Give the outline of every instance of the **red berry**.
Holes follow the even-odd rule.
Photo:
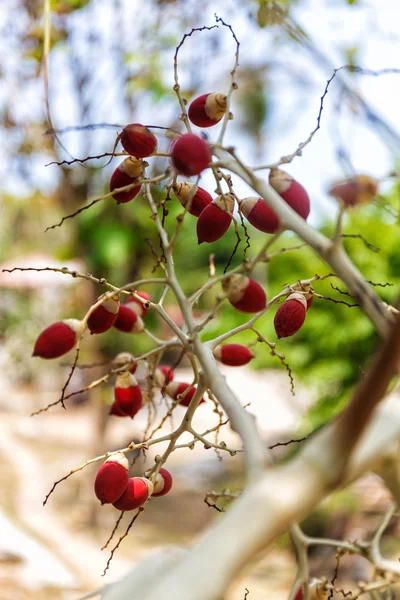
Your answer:
[[[310,203],[308,195],[305,189],[287,173],[279,169],[271,169],[269,176],[269,183],[294,211],[298,213],[302,218],[306,220],[310,212]]]
[[[193,134],[188,133],[180,136],[173,144],[171,150],[171,159],[173,166],[177,172],[187,176],[199,175],[202,171],[208,167],[211,161],[211,153],[210,148],[206,142],[201,138]]]
[[[173,380],[174,376],[174,372],[171,367],[170,367],[166,365],[158,365],[155,370],[155,380],[157,384],[161,387],[163,387],[167,382],[167,384],[171,382]]]
[[[328,192],[332,196],[341,200],[346,206],[353,206],[370,202],[376,197],[378,190],[378,181],[366,175],[357,175],[349,179],[332,186]]]
[[[232,215],[234,207],[234,198],[229,194],[225,194],[219,196],[201,212],[197,222],[197,229],[198,243],[208,242],[209,243],[213,242],[221,238],[227,231],[232,220]]]
[[[140,333],[144,330],[144,326],[143,322],[140,318],[135,311],[136,305],[133,304],[129,306],[130,302],[124,305],[120,305],[118,313],[117,318],[113,326],[120,331],[128,333]]]
[[[177,198],[184,208],[187,208],[188,212],[194,216],[198,217],[201,213],[212,201],[212,196],[202,188],[193,184],[186,182],[178,183],[173,186],[173,190]]]
[[[114,507],[121,511],[128,511],[136,509],[145,504],[148,499],[151,495],[153,490],[153,485],[151,481],[145,478],[133,477],[128,480],[127,486],[124,492],[117,501],[113,502]]]
[[[277,311],[274,320],[274,325],[277,336],[280,338],[290,337],[299,331],[305,320],[307,311],[307,302],[303,294],[299,293],[293,293],[287,297],[287,298]]]
[[[166,495],[172,488],[173,480],[172,476],[169,471],[164,468],[160,468],[160,469],[155,479],[154,486],[154,490],[152,494],[153,497],[158,497]],[[148,476],[152,469],[145,472],[145,476]]]
[[[72,319],[67,319],[53,324],[43,330],[36,340],[32,356],[38,356],[45,359],[53,359],[62,356],[71,350],[75,345],[77,341],[77,334],[81,324],[80,320]]]
[[[138,180],[142,172],[142,160],[132,157],[128,157],[115,169],[111,177],[110,184],[110,191],[133,184]],[[130,201],[138,195],[142,185],[137,185],[126,191],[113,194],[113,198],[119,203],[125,203]]]
[[[227,108],[227,98],[224,94],[214,92],[202,95],[193,100],[189,107],[188,116],[192,123],[199,127],[205,128],[210,127],[218,123],[222,118],[226,112]]]
[[[233,366],[242,366],[247,364],[254,358],[254,354],[245,346],[238,344],[225,344],[214,349],[213,353],[215,358],[221,362],[226,365]]]
[[[157,149],[157,139],[153,133],[148,128],[141,124],[137,123],[133,123],[126,126],[122,131],[120,135],[120,138],[122,145],[128,154],[137,158],[142,158],[151,156]]]
[[[119,499],[127,488],[129,477],[128,468],[129,470],[129,464],[127,459],[123,453],[116,453],[109,457],[101,467],[97,473],[94,484],[94,490],[97,497],[101,502],[101,504],[112,503]]]
[[[121,417],[126,417],[130,416],[121,411],[116,402],[114,401],[111,405],[110,407],[109,414],[110,415]]]
[[[240,201],[240,210],[242,213],[253,226],[264,233],[275,233],[279,226],[279,219],[262,198],[249,197]]]
[[[175,400],[179,400],[179,403],[181,406],[188,407],[190,403],[196,392],[197,388],[187,383],[173,381],[166,386],[166,391],[169,396]],[[183,398],[179,399],[178,396],[182,395],[187,389],[188,391]],[[204,398],[202,398],[199,404],[204,402]]]
[[[266,308],[266,301],[267,301],[265,292],[259,284],[246,276],[236,275],[232,275],[222,280],[222,287],[232,305],[239,311],[247,313],[256,313]]]
[[[100,334],[110,329],[114,324],[118,316],[119,304],[119,300],[118,296],[109,298],[94,310],[91,314],[87,322],[88,329],[90,330],[91,334]]]
[[[133,418],[142,406],[143,402],[142,392],[134,376],[129,371],[125,371],[118,374],[115,385],[114,392],[115,403],[117,408],[126,415]]]

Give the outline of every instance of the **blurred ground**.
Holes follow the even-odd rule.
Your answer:
[[[44,508],[42,503],[53,482],[95,455],[94,449],[99,447],[98,432],[99,415],[105,411],[96,403],[70,407],[65,411],[58,407],[35,417],[29,417],[31,411],[53,399],[36,395],[32,389],[19,389],[4,395],[0,403],[0,458],[2,466],[0,473],[0,600],[75,600],[83,593],[115,580],[131,569],[145,555],[169,544],[183,545],[191,541],[218,513],[203,503],[205,491],[227,487],[233,490],[241,488],[241,455],[218,457],[213,449],[206,451],[198,443],[194,450],[181,449],[171,455],[168,465],[174,476],[174,486],[168,497],[152,500],[143,516],[137,521],[117,552],[105,577],[101,578],[108,556],[108,550],[100,551],[111,531],[119,513],[109,506],[100,507],[92,492],[93,478],[98,466],[89,467],[59,485]],[[310,400],[304,391],[298,391],[296,397],[291,396],[287,378],[280,372],[258,372],[225,368],[224,373],[244,404],[251,403],[248,409],[256,415],[267,444],[289,440],[300,415]],[[352,491],[343,492],[341,500],[321,508],[307,525],[312,533],[354,539],[362,537],[368,529],[376,526],[377,519],[391,499],[375,477],[370,477],[357,484]],[[284,599],[295,575],[295,558],[288,539],[284,535],[265,556],[244,575],[227,596],[225,600],[243,600],[246,588],[250,590],[249,600]],[[106,431],[106,437],[99,452],[123,447],[133,439],[138,441],[147,424],[147,416],[144,410],[133,421],[115,418]],[[318,574],[331,578],[334,567],[334,553],[313,555],[311,563]],[[211,403],[200,407],[194,423],[196,430],[202,432],[217,423]],[[355,558],[347,567],[343,561],[344,582],[363,579],[367,574],[365,562]],[[226,426],[219,437],[232,447],[240,447],[235,434]],[[143,456],[136,460],[132,473],[141,474],[145,466]],[[153,455],[163,450],[161,445],[147,453],[146,465],[151,466]],[[176,378],[188,381],[189,372],[181,371]],[[125,514],[120,531],[128,525],[130,519]],[[169,422],[159,435],[169,431]],[[181,414],[176,413],[175,425]]]

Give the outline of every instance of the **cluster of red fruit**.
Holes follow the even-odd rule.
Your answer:
[[[216,241],[224,235],[232,222],[236,198],[230,193],[222,194],[214,199],[207,191],[200,187],[186,181],[174,184],[173,189],[177,198],[190,214],[198,217],[197,234],[199,243]],[[115,193],[113,197],[120,203],[128,202],[140,193],[141,185],[134,185],[140,178],[143,168],[143,158],[149,157],[157,151],[157,138],[146,126],[136,123],[125,126],[119,137],[125,151],[130,155],[115,169],[110,182],[110,191],[131,185],[131,189]],[[188,177],[199,175],[211,164],[211,152],[210,147],[205,140],[194,134],[188,133],[179,136],[172,144],[170,152],[172,165],[177,173]],[[307,220],[310,210],[310,202],[306,191],[301,185],[286,173],[278,169],[272,169],[269,176],[269,183],[300,216]],[[203,128],[213,126],[221,120],[226,111],[226,96],[219,93],[209,93],[196,98],[189,107],[188,115],[193,124]],[[240,200],[238,208],[253,226],[264,233],[275,233],[279,227],[279,220],[277,216],[261,198],[250,197]]]
[[[154,497],[164,496],[171,490],[173,481],[170,472],[163,468],[161,468],[153,480],[146,477],[129,477],[129,464],[126,456],[122,453],[118,452],[109,457],[101,467],[97,473],[94,484],[94,489],[96,497],[100,500],[101,504],[111,504],[117,509],[121,511],[129,511],[134,510],[144,505],[151,496]],[[145,475],[150,475],[150,470],[145,473]]]

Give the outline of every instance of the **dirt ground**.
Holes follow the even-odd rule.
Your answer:
[[[152,500],[116,553],[106,575],[102,577],[110,549],[100,550],[110,533],[119,514],[112,506],[100,506],[93,493],[93,477],[100,463],[77,473],[57,487],[44,508],[42,502],[54,482],[98,453],[122,447],[132,439],[139,440],[146,425],[146,414],[135,420],[116,419],[107,426],[104,440],[98,438],[104,410],[98,402],[69,408],[65,411],[58,407],[36,417],[28,416],[39,400],[31,390],[17,390],[17,401],[11,407],[2,405],[0,426],[0,600],[76,600],[85,593],[118,579],[130,570],[145,555],[171,544],[185,545],[191,542],[213,520],[221,516],[204,503],[205,492],[214,489],[240,489],[242,472],[240,455],[219,457],[215,452],[196,445],[195,450],[183,449],[172,454],[168,465],[174,476],[174,486],[168,496]],[[319,509],[305,525],[312,534],[356,539],[373,530],[382,511],[391,499],[376,477],[370,476]],[[232,374],[233,384],[241,386],[243,401],[250,400],[268,444],[286,440],[307,403],[303,391],[293,400],[288,392],[282,393],[282,374],[267,375],[241,371],[241,375]],[[283,536],[234,583],[225,600],[243,600],[248,589],[248,600],[283,600],[287,595],[296,572],[295,558],[288,536]],[[354,558],[343,560],[341,571],[344,589],[349,589],[352,583],[368,576],[365,560]],[[311,558],[313,574],[331,578],[335,565],[334,552],[314,554]],[[199,408],[195,424],[197,431],[203,431],[216,422],[211,406]],[[132,473],[142,474],[162,447],[136,460]],[[236,435],[226,426],[220,437],[230,445],[239,444]],[[118,531],[123,532],[130,520],[126,513]],[[168,423],[160,435],[170,430]],[[396,523],[391,533],[400,531]]]

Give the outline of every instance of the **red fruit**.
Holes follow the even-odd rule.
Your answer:
[[[332,196],[341,200],[346,206],[353,206],[370,202],[376,197],[378,189],[378,181],[366,175],[357,175],[352,178],[339,183],[331,187],[328,193]]]
[[[166,495],[172,488],[173,480],[172,476],[169,471],[163,468],[160,468],[159,472],[156,477],[154,483],[154,490],[152,494],[153,497],[158,497]],[[145,472],[145,477],[151,472],[151,468]]]
[[[245,346],[238,344],[225,344],[214,349],[213,353],[215,358],[221,362],[226,365],[233,366],[242,366],[247,364],[254,358],[254,354]]]
[[[197,390],[195,386],[191,388],[191,384],[180,382],[173,381],[167,385],[166,390],[167,394],[174,400],[179,400],[179,403],[181,406],[188,407]],[[182,395],[187,389],[188,391],[183,398],[179,399],[178,396]],[[202,398],[199,404],[204,402],[204,398]]]
[[[109,457],[101,467],[97,473],[94,484],[94,490],[97,497],[101,502],[101,504],[112,503],[119,499],[127,488],[129,477],[128,471],[129,467],[128,461],[124,454],[120,453],[116,453]]]
[[[167,382],[167,384],[171,382],[173,380],[174,376],[174,372],[171,367],[170,367],[166,365],[158,365],[155,370],[155,380],[157,384],[161,387],[163,387]]]
[[[231,304],[239,311],[247,313],[256,313],[266,308],[266,295],[261,285],[246,276],[236,275],[232,275],[222,280],[222,288]]]
[[[225,194],[219,196],[202,211],[197,222],[197,228],[198,244],[205,242],[211,243],[221,238],[227,231],[232,220],[232,215],[234,207],[234,198],[229,194]]]
[[[142,172],[142,160],[134,157],[128,157],[115,169],[111,177],[110,184],[110,191],[133,184],[138,180]],[[113,194],[113,198],[119,203],[125,203],[130,201],[138,195],[141,188],[141,184],[126,191]]]
[[[138,158],[142,158],[150,156],[157,150],[157,139],[153,133],[148,128],[141,124],[135,123],[126,126],[122,131],[120,135],[120,139],[123,147],[130,155]]]
[[[314,296],[313,295],[309,295],[308,298],[306,294],[307,310],[311,307],[311,306],[314,300]]]
[[[45,359],[52,359],[60,357],[70,351],[75,345],[77,341],[77,337],[81,322],[75,319],[69,319],[54,323],[41,332],[35,343],[35,344],[32,356],[38,356]]]
[[[113,326],[118,316],[119,304],[119,299],[117,295],[108,299],[94,310],[87,321],[87,325],[92,335],[93,334],[99,334],[105,332]]]
[[[187,182],[181,182],[183,183],[178,183],[173,186],[173,190],[177,198],[184,208],[187,208],[188,212],[194,216],[198,217],[201,213],[212,201],[212,196],[202,188]]]
[[[188,116],[192,123],[199,127],[206,128],[214,125],[220,121],[226,112],[227,108],[227,96],[220,93],[214,93],[205,94],[193,100],[189,107]]]
[[[253,226],[259,230],[266,233],[275,233],[279,226],[279,219],[262,198],[250,197],[240,200],[240,210],[242,213]]]
[[[128,480],[127,486],[124,492],[117,501],[113,502],[114,507],[121,511],[128,511],[136,509],[145,504],[148,499],[151,495],[153,490],[153,485],[151,481],[145,478],[133,477]]]
[[[133,374],[136,372],[137,367],[137,363],[134,358],[132,354],[126,352],[122,352],[115,356],[112,363],[114,369],[120,368],[126,365],[131,365],[127,370]]]
[[[139,317],[145,317],[148,313],[150,306],[142,302],[135,297],[131,297],[126,304],[133,310],[134,310]],[[146,303],[151,300],[150,295],[143,291],[134,292],[146,301]]]
[[[110,407],[109,414],[110,415],[121,417],[126,417],[130,416],[121,411],[116,402],[114,401],[111,405]]]
[[[287,297],[287,298],[275,314],[274,323],[275,330],[278,338],[283,338],[292,336],[299,330],[305,321],[307,310],[307,302],[303,294],[299,293],[293,293]]]
[[[133,418],[142,406],[143,402],[142,392],[135,377],[129,371],[125,371],[118,374],[115,385],[114,392],[114,396],[116,407],[124,414]]]
[[[211,153],[210,148],[206,142],[201,138],[193,134],[188,133],[180,136],[173,144],[171,150],[171,159],[173,166],[177,172],[187,176],[199,175],[202,171],[208,167],[211,161]]]
[[[117,318],[113,326],[120,331],[128,333],[141,333],[144,329],[144,325],[142,320],[137,314],[134,309],[135,305],[129,306],[130,302],[124,305],[120,305],[118,313]]]
[[[305,189],[287,173],[279,169],[271,169],[269,176],[269,183],[294,211],[298,213],[302,218],[306,220],[310,212],[310,203],[308,195]]]

